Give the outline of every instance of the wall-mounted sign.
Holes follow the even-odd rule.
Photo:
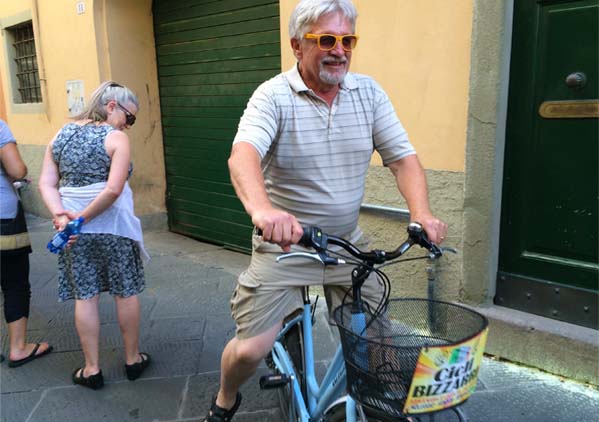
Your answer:
[[[68,112],[71,117],[76,115],[83,111],[85,106],[84,101],[84,85],[82,80],[72,80],[66,82],[67,104]]]

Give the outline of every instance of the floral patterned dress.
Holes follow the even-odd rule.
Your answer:
[[[58,258],[59,278],[58,298],[60,302],[72,299],[89,299],[104,291],[108,291],[112,295],[127,297],[140,293],[145,287],[145,280],[139,245],[132,239],[110,234],[82,233],[71,248],[60,253]],[[80,187],[100,182],[106,182],[110,171],[111,159],[105,148],[104,142],[107,135],[114,129],[109,125],[89,124],[82,126],[72,123],[64,126],[54,141],[52,148],[52,156],[59,169],[60,179],[60,186],[71,187]],[[129,165],[129,177],[133,170]]]

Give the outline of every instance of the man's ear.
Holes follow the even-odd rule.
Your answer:
[[[294,55],[298,61],[302,58],[302,54],[300,46],[301,46],[300,41],[294,38],[293,37],[290,41],[290,42],[292,49]]]

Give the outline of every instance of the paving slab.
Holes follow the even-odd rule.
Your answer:
[[[55,388],[48,391],[27,420],[31,422],[74,421],[133,421],[170,420],[178,418],[179,403],[186,381],[185,377],[173,377],[166,379],[156,379],[136,380],[134,390],[128,381],[113,383],[107,388],[95,391],[75,386],[71,386],[67,388]]]
[[[28,419],[30,415],[40,401],[46,390],[39,390],[35,391],[27,391],[8,394],[3,392],[0,410],[0,419],[4,422],[22,422]]]

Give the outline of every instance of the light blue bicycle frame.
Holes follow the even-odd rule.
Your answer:
[[[306,302],[302,313],[285,324],[275,342],[272,353],[273,362],[278,370],[283,374],[290,376],[293,401],[293,406],[301,422],[318,421],[331,404],[337,399],[345,395],[346,381],[346,374],[342,350],[340,344],[333,358],[320,385],[316,381],[315,370],[311,309],[311,304]],[[303,323],[304,358],[304,368],[307,386],[307,397],[303,397],[299,383],[290,357],[280,341],[288,330],[300,321]],[[357,414],[355,401],[347,395],[346,408],[346,422],[357,422]]]

